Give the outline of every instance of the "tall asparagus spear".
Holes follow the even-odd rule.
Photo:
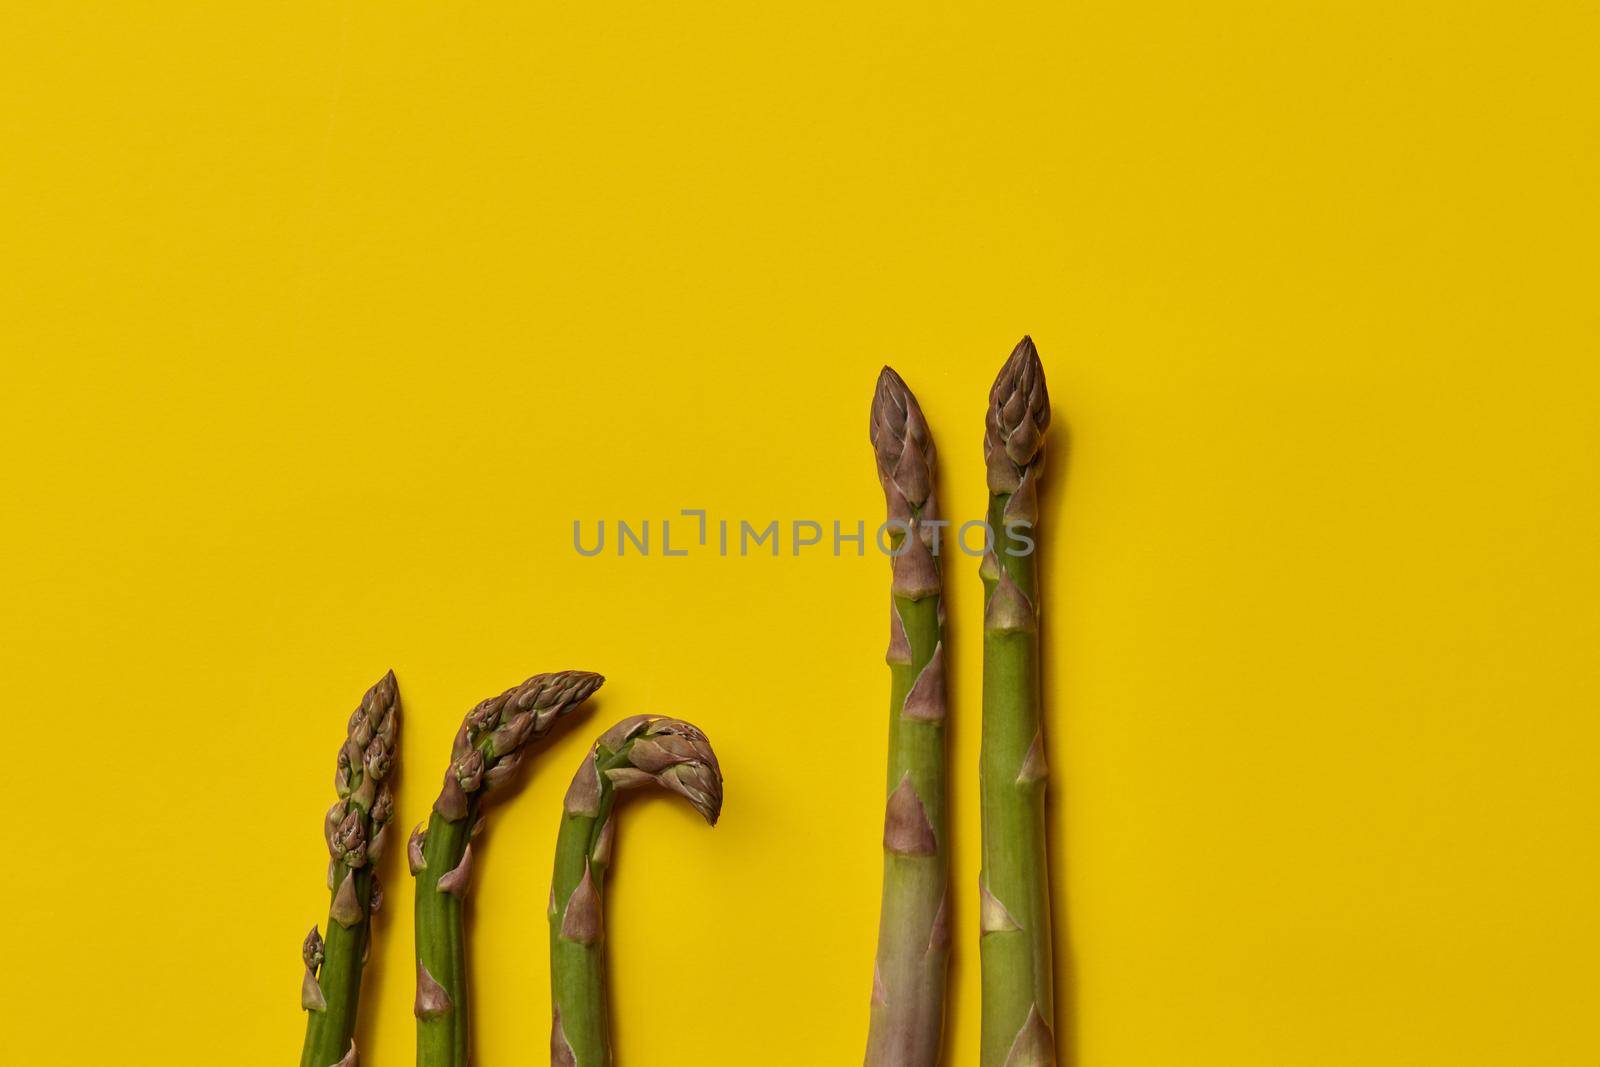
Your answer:
[[[395,802],[387,780],[395,757],[400,704],[394,672],[390,671],[367,691],[347,722],[347,736],[337,756],[335,786],[338,799],[325,816],[324,833],[330,855],[328,884],[332,897],[325,941],[314,925],[303,944],[302,1006],[309,1014],[300,1067],[356,1067],[358,1060],[354,1039],[362,974],[371,935],[371,917],[379,908],[383,894],[373,873],[388,840]]]
[[[617,790],[652,783],[684,797],[713,826],[722,807],[723,783],[717,760],[705,735],[690,723],[670,718],[637,715],[618,723],[599,738],[578,769],[567,793],[558,837],[549,911],[553,1010],[551,1060],[553,1067],[610,1067],[612,1062],[604,981],[603,892],[614,840],[614,806]]]
[[[1002,368],[991,390],[986,421],[985,451],[990,498],[988,520],[995,537],[995,550],[985,555],[980,571],[985,589],[983,712],[980,768],[982,828],[981,915],[981,1067],[1047,1067],[1056,1063],[1053,1012],[1053,986],[1044,800],[1046,773],[1040,704],[1040,659],[1038,639],[1038,589],[1034,531],[1038,519],[1037,486],[1043,460],[1042,442],[1051,416],[1043,369],[1031,339],[1024,336]]]
[[[574,710],[604,683],[601,675],[578,670],[533,676],[520,685],[479,703],[466,717],[455,738],[449,767],[425,832],[419,824],[408,843],[408,864],[416,880],[417,987],[414,1011],[418,1021],[417,1067],[467,1067],[469,1052],[466,949],[463,931],[463,905],[472,867],[472,839],[477,833],[483,801],[510,779],[532,743],[545,736],[557,720]]]
[[[894,370],[885,366],[880,375],[871,411],[870,434],[890,521],[895,526],[888,661],[891,671],[887,795],[883,840],[885,854],[880,925],[865,1067],[933,1067],[940,1058],[949,947],[945,737],[946,696],[944,671],[942,587],[935,528],[926,524],[936,518],[934,441],[915,397]]]

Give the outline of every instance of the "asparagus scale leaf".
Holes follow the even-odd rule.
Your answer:
[[[704,733],[683,720],[653,716],[635,716],[619,722],[596,741],[575,775],[564,800],[548,914],[550,928],[553,1016],[551,1035],[552,1067],[609,1067],[612,1063],[604,974],[603,892],[613,850],[616,793],[635,786],[654,785],[684,797],[713,826],[722,808],[723,782],[718,762]]]
[[[300,1067],[356,1067],[358,1060],[354,1040],[363,968],[370,945],[372,915],[381,907],[382,891],[373,873],[391,836],[394,802],[389,781],[397,749],[400,703],[395,676],[391,670],[367,691],[347,722],[347,735],[336,760],[335,787],[338,799],[325,816],[324,834],[329,853],[328,879],[331,901],[326,938],[314,926],[303,943],[302,1007],[309,1014]]]
[[[538,675],[475,706],[466,716],[454,740],[449,767],[425,831],[420,824],[412,833],[407,849],[409,870],[416,879],[416,971],[417,1067],[467,1067],[470,1043],[463,903],[469,887],[473,861],[473,840],[481,829],[483,803],[510,781],[532,744],[546,736],[558,720],[572,712],[603,684],[602,676],[581,670]]]
[[[942,1043],[950,937],[949,932],[943,607],[935,486],[935,446],[916,397],[894,370],[885,366],[880,374],[871,411],[869,432],[886,501],[893,542],[889,649],[886,657],[890,670],[888,769],[883,837],[884,865],[879,936],[873,980],[865,1067],[935,1067]]]
[[[985,449],[989,495],[988,518],[996,549],[986,554],[980,569],[985,591],[983,698],[980,780],[982,870],[980,875],[981,1067],[1053,1067],[1056,1061],[1053,1009],[1053,976],[1044,798],[1047,775],[1041,714],[1037,560],[1034,531],[1038,521],[1037,484],[1043,465],[1043,437],[1051,416],[1043,368],[1031,339],[1024,336],[1002,368],[991,390],[986,420]]]

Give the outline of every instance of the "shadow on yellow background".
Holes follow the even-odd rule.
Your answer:
[[[590,738],[634,711],[682,714],[706,727],[727,770],[727,812],[714,832],[681,805],[640,803],[622,836],[609,912],[621,1062],[629,1066],[857,1063],[863,1045],[878,900],[887,564],[870,554],[578,556],[572,521],[667,519],[690,507],[733,520],[876,520],[882,507],[865,430],[875,373],[891,361],[915,389],[940,441],[944,512],[981,515],[983,397],[1020,333],[1038,340],[1072,456],[1053,451],[1045,551],[1057,940],[1067,1049],[1083,1067],[1570,1066],[1600,1060],[1593,1026],[1600,614],[1594,8],[1580,3],[1396,4],[674,5],[13,5],[0,17],[5,101],[0,421],[8,506],[0,532],[0,699],[14,863],[5,885],[5,1063],[288,1063],[300,1044],[298,942],[326,913],[320,826],[344,716],[391,665],[404,693],[400,820],[422,819],[462,712],[534,671],[583,666],[609,676],[597,705],[538,755],[519,795],[493,813],[473,897],[477,1061],[500,1067],[546,1062],[545,903],[561,793]],[[949,1062],[975,1062],[980,581],[965,561],[951,569],[952,751],[958,929]],[[366,992],[365,1053],[378,1065],[411,1058],[411,884],[394,868]]]

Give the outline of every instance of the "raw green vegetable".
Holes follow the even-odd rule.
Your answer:
[[[426,829],[414,829],[408,845],[408,864],[416,880],[417,989],[414,1009],[417,1020],[417,1067],[468,1067],[470,1037],[467,992],[467,962],[463,926],[463,901],[471,880],[473,838],[481,828],[481,804],[510,780],[532,743],[547,735],[557,720],[574,710],[604,683],[602,676],[580,670],[538,675],[476,706],[466,717],[454,740],[450,766]]]
[[[683,796],[713,826],[722,807],[723,783],[717,760],[704,734],[691,724],[672,718],[638,716],[623,720],[600,737],[579,768],[566,795],[558,838],[549,910],[553,1013],[551,1036],[552,1067],[608,1067],[612,1062],[604,976],[603,897],[606,874],[611,861],[617,791],[635,786],[653,784]]]
[[[878,947],[874,972],[865,1067],[932,1067],[940,1061],[949,946],[944,660],[942,584],[935,496],[935,446],[914,394],[888,366],[880,374],[871,413],[870,436],[894,534],[888,662],[891,674],[882,897]]]
[[[303,945],[302,1007],[309,1013],[300,1067],[356,1067],[358,1059],[354,1042],[363,966],[368,954],[372,915],[378,911],[383,896],[373,873],[388,841],[394,805],[388,778],[396,755],[400,702],[392,670],[369,689],[347,723],[347,736],[337,756],[335,783],[338,800],[327,812],[323,829],[329,853],[328,886],[332,895],[326,940],[314,925]]]
[[[1041,713],[1036,537],[1037,487],[1043,460],[1043,436],[1051,417],[1043,370],[1031,339],[1025,337],[1002,368],[991,390],[986,421],[985,451],[990,498],[988,520],[996,541],[980,568],[985,590],[983,709],[980,779],[982,830],[982,868],[980,877],[981,957],[981,1067],[1047,1067],[1056,1063],[1044,792],[1047,777]]]

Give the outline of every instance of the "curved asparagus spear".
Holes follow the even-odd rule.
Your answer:
[[[652,783],[683,796],[713,826],[722,807],[723,783],[717,760],[703,732],[683,720],[639,715],[622,721],[601,736],[580,766],[567,792],[558,840],[549,909],[553,1013],[550,1060],[555,1067],[608,1067],[612,1063],[604,982],[603,893],[614,837],[614,807],[617,790]]]
[[[995,551],[986,554],[980,571],[985,589],[983,712],[980,772],[982,827],[982,866],[980,888],[982,1006],[981,1010],[981,1067],[1047,1067],[1056,1063],[1053,1014],[1053,986],[1044,800],[1046,772],[1040,703],[1037,567],[1033,531],[1038,519],[1037,484],[1043,462],[1042,441],[1051,416],[1043,369],[1031,339],[1024,337],[1002,368],[991,390],[986,421],[985,453],[990,497],[988,519],[995,536]]]
[[[574,710],[604,683],[602,676],[581,670],[537,675],[497,696],[482,701],[465,717],[452,746],[451,762],[425,832],[419,824],[408,843],[408,863],[416,881],[417,986],[415,1004],[418,1067],[467,1067],[469,1052],[466,948],[463,933],[463,900],[468,888],[472,864],[472,838],[478,828],[482,802],[510,779],[532,743],[545,736],[557,720]]]
[[[870,433],[890,520],[897,528],[891,587],[890,640],[887,658],[891,673],[882,902],[865,1067],[932,1067],[938,1062],[942,1038],[949,942],[947,904],[948,875],[943,624],[942,582],[934,528],[925,524],[936,518],[934,442],[916,399],[899,376],[886,366],[880,374],[871,412]]]
[[[338,799],[325,816],[324,833],[330,855],[327,880],[332,897],[325,941],[314,926],[303,943],[302,1006],[309,1014],[300,1067],[354,1067],[358,1063],[354,1040],[361,981],[371,933],[371,917],[380,907],[382,894],[373,872],[387,843],[395,803],[387,780],[396,754],[400,701],[392,670],[367,691],[347,722],[347,736],[337,756],[335,786]]]

